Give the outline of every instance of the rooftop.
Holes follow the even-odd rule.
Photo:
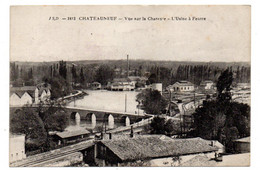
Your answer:
[[[140,136],[135,136],[134,138],[122,139],[115,139],[99,141],[107,147],[123,161],[132,160],[139,160],[151,158],[167,157],[172,156],[185,155],[189,154],[209,152],[219,150],[215,147],[210,146],[204,139],[198,138],[176,139],[170,138],[166,136],[160,135],[144,135]]]
[[[179,81],[175,83],[174,84],[174,85],[187,86],[193,86],[193,84],[191,82],[187,81]]]
[[[81,130],[73,131],[69,131],[59,132],[55,134],[61,138],[66,138],[78,136],[86,134],[90,134],[91,133],[87,130],[83,129]]]

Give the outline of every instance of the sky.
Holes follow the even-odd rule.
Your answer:
[[[127,54],[132,59],[157,60],[183,61],[222,62],[250,62],[251,55],[250,50],[250,40],[251,25],[250,6],[14,6],[11,7],[10,54],[10,61],[34,61],[32,62],[67,60],[67,61],[84,60],[116,60],[125,59]],[[79,20],[79,18],[92,16],[99,17],[116,17],[116,20],[112,20],[106,21],[102,20]],[[149,17],[156,18],[166,18],[166,21],[154,20],[148,20]],[[200,18],[206,18],[206,20],[192,20],[193,17]],[[67,20],[67,17],[75,17],[77,20]],[[131,21],[125,20],[125,16],[133,18]],[[187,18],[187,20],[176,20],[176,17],[183,18]],[[144,18],[147,20],[134,20],[134,18]],[[59,20],[52,19],[59,17]],[[66,17],[66,21],[61,19]]]

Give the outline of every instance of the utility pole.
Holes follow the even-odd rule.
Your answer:
[[[125,112],[127,112],[127,94],[125,94]]]
[[[171,94],[171,89],[169,89],[170,93],[169,106],[169,116],[171,112],[171,104],[172,94],[171,96],[172,92]]]

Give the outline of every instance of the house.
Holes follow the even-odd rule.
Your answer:
[[[28,104],[37,104],[41,101],[45,101],[50,98],[51,94],[50,87],[34,86],[24,86],[22,87],[10,87],[10,105],[13,106],[22,106]]]
[[[179,81],[175,83],[174,84],[169,86],[166,88],[168,91],[175,92],[189,92],[194,91],[194,86],[191,82],[185,81]]]
[[[234,143],[234,148],[235,152],[240,153],[245,153],[250,152],[250,137],[247,137],[243,138],[237,139],[233,141]]]
[[[101,88],[101,83],[97,82],[93,82],[91,85],[91,88],[94,90],[100,90]]]
[[[88,130],[82,129],[81,130],[73,131],[69,131],[59,132],[54,135],[54,142],[55,140],[58,144],[59,145],[63,144],[64,145],[70,143],[72,143],[86,139],[88,136],[89,138],[90,132]]]
[[[145,85],[147,80],[149,79],[145,77],[135,76],[129,76],[128,79],[131,83],[132,84],[135,86],[136,86],[136,83],[140,83]]]
[[[177,166],[182,163],[191,159],[198,155],[206,155],[211,158],[215,158],[215,152],[217,152],[218,148],[210,145],[204,139],[200,138],[173,139],[163,135],[138,135],[128,138],[114,138],[106,140],[101,140],[96,143],[95,148],[95,159],[96,163],[100,166]]]
[[[108,90],[117,91],[133,91],[135,89],[135,85],[133,81],[132,83],[129,79],[125,78],[115,78],[113,81],[108,83],[107,88]]]
[[[26,158],[25,149],[25,135],[23,134],[10,134],[9,141],[9,161],[10,163]]]
[[[200,88],[207,90],[213,89],[214,87],[214,82],[210,80],[205,80],[207,81],[202,81],[200,84]]]
[[[160,92],[162,95],[162,83],[154,83],[150,85],[150,87],[152,90],[156,90]]]

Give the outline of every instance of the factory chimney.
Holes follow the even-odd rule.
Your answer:
[[[129,55],[127,53],[127,79],[129,76]]]

